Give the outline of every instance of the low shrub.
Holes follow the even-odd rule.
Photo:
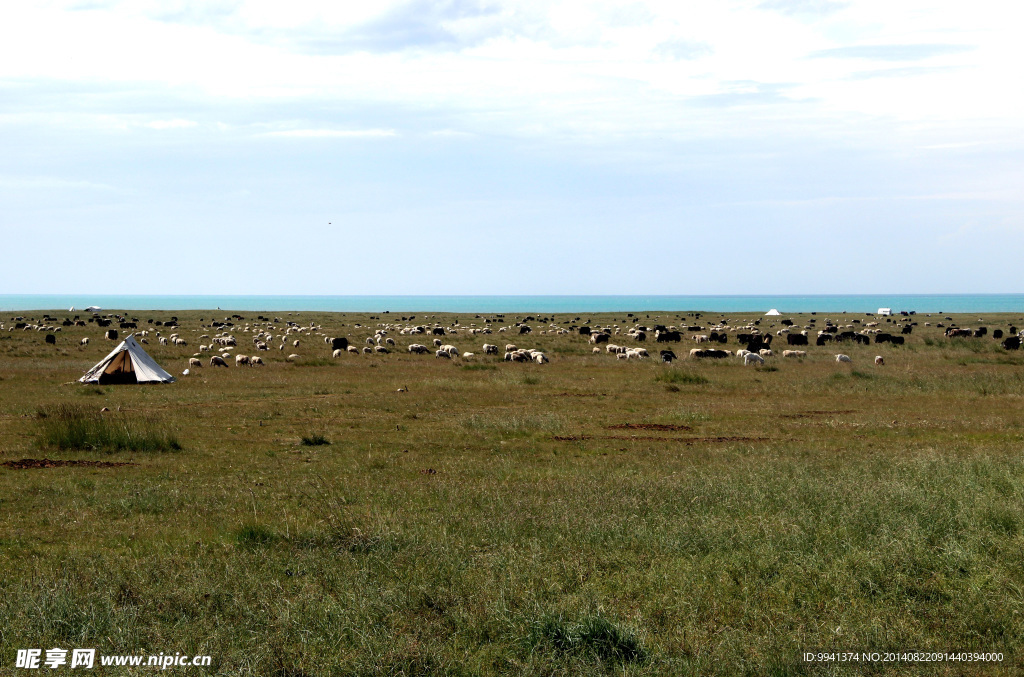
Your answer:
[[[40,440],[42,444],[64,450],[145,451],[178,451],[181,446],[176,436],[162,427],[156,420],[124,412],[109,412],[103,413],[87,409],[80,405],[60,404],[41,409],[38,414],[42,429]]]

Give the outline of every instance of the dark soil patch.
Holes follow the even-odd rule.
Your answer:
[[[620,424],[605,426],[609,429],[651,430],[658,431],[687,431],[692,430],[692,426],[683,425],[642,423],[625,423]]]
[[[0,465],[14,469],[52,468],[73,466],[78,467],[95,467],[104,468],[128,466],[134,466],[138,464],[127,462],[117,462],[77,460],[34,459],[26,458],[15,461],[8,461],[1,464]]]
[[[573,392],[563,392],[556,395],[562,397],[602,397],[606,395],[605,393],[595,393]]]

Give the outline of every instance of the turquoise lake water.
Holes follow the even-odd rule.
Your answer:
[[[0,312],[35,310],[56,310],[64,312],[73,306],[80,311],[91,304],[106,309],[143,310],[170,310],[215,309],[242,311],[424,312],[429,311],[469,313],[517,312],[550,313],[579,312],[671,311],[764,312],[773,307],[784,313],[807,312],[874,312],[885,306],[896,312],[903,310],[932,313],[971,312],[1024,312],[1024,294],[900,295],[824,295],[622,296],[314,296],[112,295],[69,294],[51,295],[0,295]]]

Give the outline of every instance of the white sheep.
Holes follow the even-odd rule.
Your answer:
[[[852,362],[851,358],[847,355],[843,354],[838,354],[835,356],[837,362],[843,362],[848,363]]]

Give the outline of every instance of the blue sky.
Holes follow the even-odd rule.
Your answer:
[[[37,3],[8,10],[0,29],[0,170],[1,293],[334,294],[736,294],[1021,292],[1020,256],[1024,249],[1024,51],[1010,2],[755,0],[740,2],[490,2],[465,0],[364,3],[78,1]]]

